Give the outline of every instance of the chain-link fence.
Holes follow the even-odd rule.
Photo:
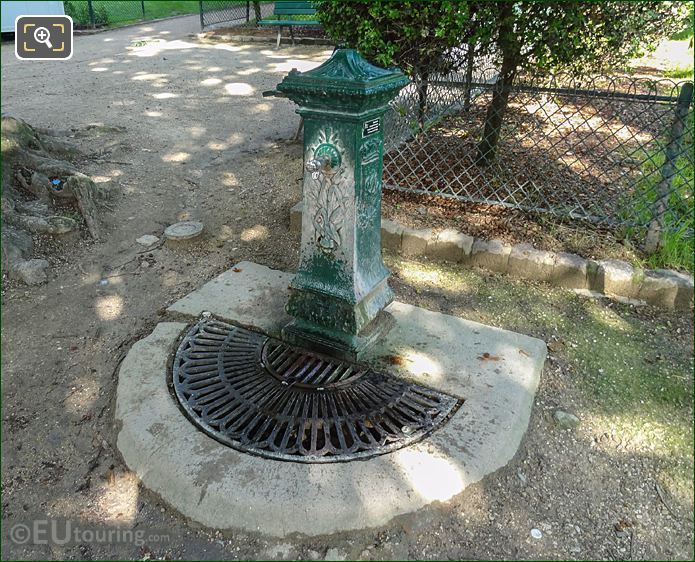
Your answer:
[[[92,28],[123,25],[136,22],[180,15],[197,13],[199,9],[199,2],[194,0],[173,2],[149,0],[64,0],[65,13],[72,17],[75,28]]]
[[[206,1],[200,1],[200,9],[201,29],[219,24],[237,25],[253,22],[272,16],[274,8],[274,2],[255,2],[247,0],[210,0]]]
[[[472,73],[460,72],[429,79],[427,85],[415,80],[394,103],[387,121],[387,153],[385,157],[384,186],[388,188],[437,195],[470,202],[505,206],[528,211],[548,213],[563,218],[583,219],[600,225],[636,228],[653,242],[664,230],[693,237],[693,83],[623,77],[597,77],[580,81],[561,76],[541,82],[525,76],[512,87],[493,153],[484,150],[481,142],[487,122],[489,141],[493,96],[503,94],[493,70],[479,71],[477,61]]]

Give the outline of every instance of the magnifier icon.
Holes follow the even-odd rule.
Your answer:
[[[34,32],[34,39],[39,43],[45,44],[48,48],[52,49],[52,45],[50,41],[50,34],[48,30],[44,27],[38,27]]]

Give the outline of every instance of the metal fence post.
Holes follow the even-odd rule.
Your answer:
[[[205,29],[204,28],[204,16],[203,1],[199,0],[200,21],[201,26],[201,30]]]
[[[145,17],[145,7],[144,0],[141,0],[142,16],[144,21]]]
[[[661,171],[661,178],[656,187],[656,198],[653,208],[653,217],[649,227],[645,242],[645,252],[652,253],[657,250],[661,241],[661,234],[664,228],[664,217],[668,208],[668,199],[674,177],[676,173],[676,162],[682,151],[682,142],[688,111],[693,99],[693,83],[689,82],[682,85],[675,108],[668,142],[665,149],[665,159]]]
[[[246,22],[248,23],[250,20],[250,0],[247,0],[246,3]]]
[[[88,0],[88,10],[90,23],[92,28],[95,28],[95,23],[96,25],[92,0]]]

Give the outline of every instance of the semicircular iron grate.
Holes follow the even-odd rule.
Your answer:
[[[420,440],[448,418],[460,404],[454,397],[362,367],[289,346],[264,335],[212,319],[203,319],[188,332],[176,353],[172,369],[174,391],[180,403],[194,424],[214,438],[236,449],[275,459],[303,462],[330,462],[369,457],[389,452]]]

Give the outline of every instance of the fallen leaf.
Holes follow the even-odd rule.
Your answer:
[[[243,269],[239,268],[236,267],[231,270],[234,272],[241,272],[242,270]]]
[[[499,361],[501,357],[492,355],[490,353],[486,352],[481,355],[483,356],[479,356],[478,359],[484,361]]]
[[[519,353],[524,356],[527,357],[531,356],[530,355],[529,353],[522,349],[519,349]]]
[[[406,360],[402,357],[400,356],[392,355],[387,357],[387,359],[391,365],[405,365]]]

